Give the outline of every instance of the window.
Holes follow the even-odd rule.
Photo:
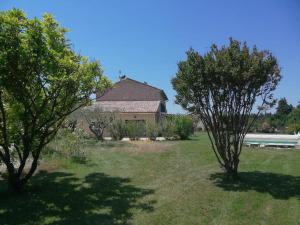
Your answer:
[[[163,113],[167,113],[166,107],[165,103],[161,102],[160,105],[160,112]]]

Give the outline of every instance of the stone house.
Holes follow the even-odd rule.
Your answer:
[[[157,123],[165,117],[167,113],[166,103],[168,99],[165,93],[162,89],[157,88],[150,85],[145,82],[140,82],[129,78],[125,76],[121,76],[119,81],[115,83],[111,89],[107,90],[104,94],[100,95],[98,92],[96,95],[96,101],[94,104],[95,107],[99,107],[105,112],[118,112],[118,117],[122,120],[126,122],[131,122],[144,124],[149,123]]]

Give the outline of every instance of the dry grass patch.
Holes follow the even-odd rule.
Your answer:
[[[169,149],[174,146],[174,143],[169,142],[165,142],[149,141],[148,142],[142,141],[137,141],[139,142],[134,143],[137,151],[145,152],[151,152],[164,151]]]
[[[43,161],[45,160],[41,161],[39,167],[38,166],[38,171],[44,171],[51,172],[57,170],[60,166],[59,162],[57,161],[52,161],[54,160],[48,161]]]
[[[146,141],[132,141],[134,142],[130,142],[130,145],[126,145],[126,147],[119,148],[115,149],[118,151],[137,152],[160,152],[165,151],[172,148],[174,145],[174,143],[168,142],[147,141]]]

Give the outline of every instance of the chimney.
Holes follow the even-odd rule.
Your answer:
[[[126,75],[121,75],[120,77],[119,75],[119,80],[121,80],[126,79]]]

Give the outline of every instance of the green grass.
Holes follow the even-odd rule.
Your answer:
[[[74,161],[55,155],[44,156],[41,169],[31,181],[27,191],[20,196],[14,196],[6,192],[2,181],[0,189],[0,224],[66,224],[70,225],[83,224],[104,224],[169,225],[216,224],[228,225],[267,224],[300,224],[300,151],[292,150],[244,149],[241,157],[239,182],[230,182],[225,179],[212,151],[207,136],[203,134],[199,134],[190,140],[186,141],[155,143],[150,144],[111,142],[95,144],[91,143],[86,145],[87,159],[82,161]]]

